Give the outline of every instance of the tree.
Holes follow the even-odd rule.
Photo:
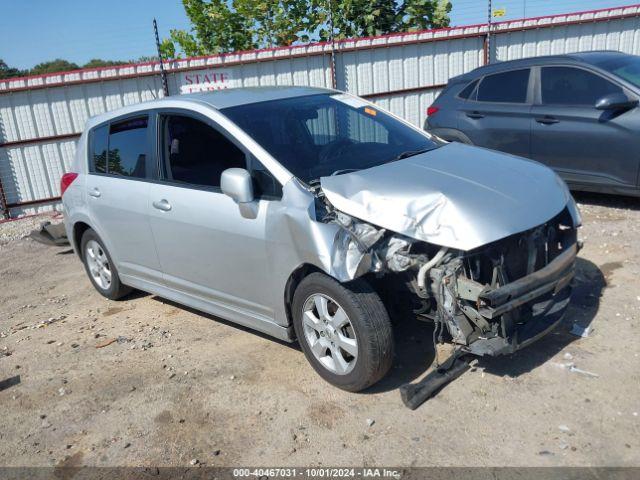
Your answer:
[[[32,68],[29,72],[30,75],[36,75],[59,72],[64,71],[76,70],[80,68],[77,64],[68,61],[63,59],[56,59],[52,61],[43,62],[39,64]]]
[[[451,10],[452,6],[450,1],[446,0],[439,0],[435,1],[427,0],[412,0],[404,3],[400,14],[406,30],[422,30],[430,28],[437,28],[448,27],[450,20],[448,14]]]
[[[319,32],[319,40],[324,41],[330,39],[330,24],[329,11],[333,12],[334,38],[338,39],[378,35],[396,31],[398,16],[398,7],[393,1],[377,0],[342,0],[329,2],[331,9],[323,8],[320,19],[321,25]]]
[[[140,57],[136,60],[132,60],[127,63],[141,63],[156,62],[160,59],[157,55],[153,55],[151,56],[142,56]]]
[[[13,67],[9,67],[4,61],[5,60],[0,59],[0,79],[12,78],[17,77],[23,76],[27,74],[27,72],[18,69]]]
[[[174,58],[182,54],[193,56],[276,46],[281,46],[331,38],[330,20],[333,19],[333,38],[347,38],[449,26],[450,0],[341,0],[181,0],[192,25],[191,31],[171,30],[170,37],[162,41],[161,50],[163,58]]]
[[[58,59],[51,61],[43,62],[37,65],[30,70],[21,70],[10,67],[0,58],[0,79],[31,75],[35,75],[74,70],[81,68],[77,64],[63,59]],[[85,68],[91,68],[113,66],[121,65],[131,63],[150,61],[157,61],[158,57],[142,57],[138,60],[125,61],[115,60],[92,59],[81,67]]]
[[[122,65],[128,63],[124,61],[110,60],[104,60],[95,58],[90,60],[90,61],[83,65],[83,68],[91,68],[104,67]]]

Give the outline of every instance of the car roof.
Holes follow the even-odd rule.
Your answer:
[[[506,61],[502,61],[479,67],[471,71],[452,79],[455,82],[459,80],[471,80],[487,74],[509,70],[520,67],[528,67],[536,65],[554,64],[558,63],[577,64],[583,63],[595,65],[610,58],[630,55],[616,51],[590,51],[588,52],[579,52],[566,54],[542,56]]]
[[[94,126],[117,117],[143,111],[159,108],[167,108],[179,106],[188,107],[189,103],[198,104],[205,104],[215,109],[220,109],[269,101],[319,94],[339,93],[335,90],[316,87],[276,86],[268,86],[264,87],[245,87],[170,96],[135,104],[100,114],[91,118],[88,123],[88,127]]]

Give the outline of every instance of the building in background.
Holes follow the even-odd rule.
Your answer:
[[[172,61],[167,66],[170,94],[264,85],[307,85],[340,89],[369,99],[418,126],[422,125],[427,109],[449,78],[469,71],[489,61],[508,60],[532,56],[606,49],[640,55],[640,5],[494,23],[490,33],[487,24],[340,41],[270,49]],[[126,105],[163,96],[158,63],[148,63],[90,69],[14,79],[0,80],[0,213],[5,217],[50,210],[58,205],[60,176],[70,169],[77,139],[88,117]]]

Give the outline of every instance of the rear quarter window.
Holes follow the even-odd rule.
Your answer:
[[[475,94],[476,85],[477,87],[479,80],[477,79],[470,83],[465,87],[463,89],[458,95],[459,98],[464,99],[475,99],[476,95]]]

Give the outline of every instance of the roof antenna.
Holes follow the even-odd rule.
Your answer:
[[[160,70],[163,92],[165,97],[168,97],[169,95],[168,83],[167,82],[166,73],[164,69],[163,61],[160,44],[156,19],[154,17],[153,21],[153,25],[154,29],[156,46],[159,60]]]

